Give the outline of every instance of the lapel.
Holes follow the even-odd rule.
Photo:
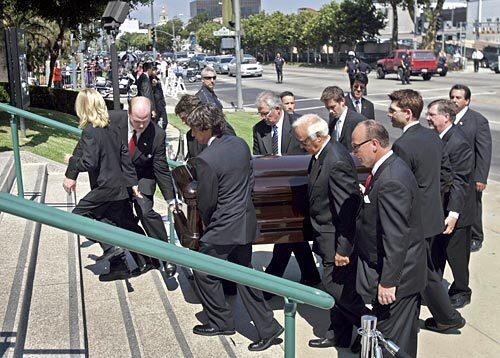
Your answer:
[[[340,134],[339,139],[338,141],[341,142],[343,141],[348,125],[349,127],[350,121],[350,115],[352,110],[348,108],[347,111],[342,128],[342,130]]]
[[[281,147],[281,151],[282,155],[287,153],[291,138],[292,135],[291,130],[292,129],[290,121],[290,117],[286,112],[284,115],[282,127]]]
[[[443,137],[442,140],[445,145],[449,140],[453,133],[455,129],[455,125],[452,125],[452,126],[448,131]]]
[[[362,96],[361,101],[362,109],[361,114],[366,113],[366,112],[368,109],[367,100],[363,97]]]
[[[471,111],[469,107],[467,110],[459,121],[458,124],[458,125],[463,126],[465,122],[467,122],[468,121],[470,116],[471,116]]]
[[[120,129],[120,135],[122,136],[122,140],[128,147],[128,120],[129,122],[128,115],[126,116],[124,121],[121,121],[119,129]]]
[[[320,174],[323,163],[323,162],[331,145],[329,141],[326,146],[325,146],[318,159],[313,163],[312,163],[309,176],[309,194],[311,194],[312,189]],[[311,156],[311,161],[313,160],[314,156]]]
[[[386,159],[378,169],[375,174],[372,180],[372,182],[370,186],[370,190],[364,195],[368,195],[370,193],[374,186],[378,178],[385,169],[387,167],[396,159],[396,155],[394,153]]]
[[[265,152],[269,154],[272,154],[272,127],[268,125],[263,121],[263,129],[262,141],[265,148]]]
[[[133,161],[137,160],[142,154],[152,153],[152,147],[154,139],[154,126],[153,122],[150,122],[146,129],[142,133],[137,142],[136,147],[132,160]]]

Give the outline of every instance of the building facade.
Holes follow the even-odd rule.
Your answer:
[[[190,16],[193,17],[203,12],[207,12],[211,19],[222,17],[222,1],[218,0],[195,0],[190,2]],[[241,16],[245,18],[251,15],[259,13],[261,10],[261,0],[240,0],[241,10]]]

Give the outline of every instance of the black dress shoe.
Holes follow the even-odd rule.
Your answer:
[[[436,322],[434,318],[433,319],[432,317],[425,320],[424,325],[427,330],[429,330],[440,333],[445,333],[451,330],[453,330],[460,329],[464,327],[466,323],[466,320],[462,317],[460,317],[460,319],[457,323],[449,324],[443,324]]]
[[[317,348],[322,348],[335,347],[336,345],[336,341],[335,339],[323,338],[320,338],[316,339],[311,339],[308,344],[310,346],[308,347]]]
[[[193,329],[193,333],[199,335],[206,336],[227,335],[231,335],[235,334],[235,330],[219,330],[210,326],[211,325],[205,324],[207,325],[196,325]]]
[[[479,252],[482,247],[482,242],[478,240],[471,240],[471,244],[470,251],[473,252]]]
[[[120,261],[116,263],[111,265],[109,273],[99,275],[99,281],[104,282],[106,282],[118,280],[122,280],[130,277],[130,272],[128,268],[124,262]]]
[[[469,294],[461,294],[457,295],[450,297],[451,305],[453,308],[457,309],[462,308],[467,305],[470,304],[471,300],[471,295]]]
[[[252,343],[248,346],[248,350],[253,351],[262,351],[267,349],[268,348],[272,345],[273,345],[277,338],[284,332],[284,328],[282,326],[275,334],[268,338],[266,338],[256,341]]]
[[[125,250],[119,247],[115,246],[107,250],[100,256],[95,259],[96,262],[108,259],[110,259],[123,253],[124,251]]]

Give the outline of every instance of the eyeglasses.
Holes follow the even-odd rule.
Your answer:
[[[372,140],[371,138],[366,140],[361,143],[357,144],[352,143],[351,146],[352,144],[352,152],[357,152],[361,146],[371,141]]]
[[[274,110],[274,108],[272,109],[266,113],[260,112],[259,111],[259,116],[262,118],[268,118],[268,117]]]
[[[297,139],[297,141],[300,143],[298,144],[305,145],[306,145],[307,142],[310,141],[310,137],[306,137],[305,139],[301,140]]]
[[[216,80],[217,76],[204,76],[203,79],[208,80]]]

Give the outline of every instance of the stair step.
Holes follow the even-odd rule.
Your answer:
[[[0,321],[2,334],[0,348],[0,355],[12,356],[19,342],[25,340],[23,333],[27,326],[28,311],[26,309],[26,302],[28,302],[31,291],[29,284],[33,271],[33,260],[35,256],[40,230],[40,224],[4,213],[2,217],[2,238],[0,242],[0,279],[2,283],[2,290],[0,290]],[[46,166],[42,164],[29,164],[23,166],[24,186],[26,197],[39,203],[43,202],[43,193],[46,181]],[[14,184],[11,191],[16,194],[18,185]]]
[[[2,152],[0,155],[0,191],[6,192],[10,192],[12,186],[15,179],[15,172],[14,163],[13,152]]]

